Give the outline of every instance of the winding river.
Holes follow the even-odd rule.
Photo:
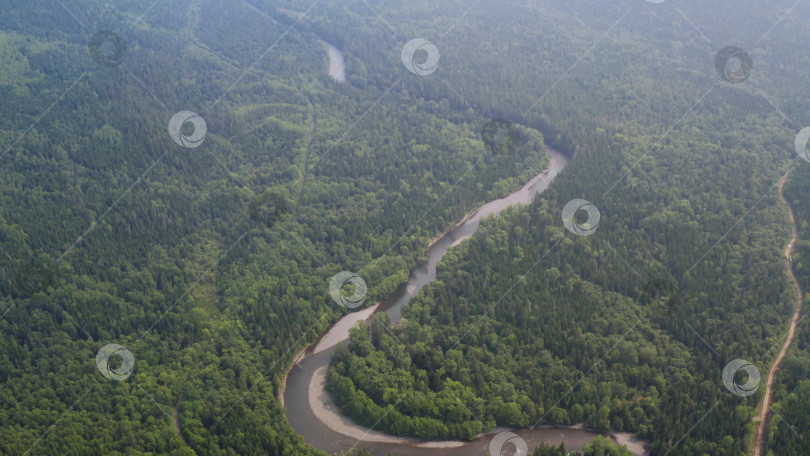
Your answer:
[[[340,412],[329,393],[325,391],[326,375],[334,351],[338,345],[348,339],[349,331],[358,321],[370,319],[375,312],[386,312],[394,324],[401,319],[402,309],[422,288],[436,279],[436,268],[446,251],[476,233],[482,219],[491,215],[497,215],[508,206],[531,203],[569,163],[569,158],[558,150],[549,147],[550,160],[548,169],[536,175],[520,189],[502,198],[486,203],[430,245],[426,253],[427,260],[411,271],[408,282],[401,285],[385,300],[367,308],[346,315],[337,322],[311,346],[302,352],[287,375],[280,393],[287,419],[307,443],[330,454],[339,455],[357,447],[379,454],[393,453],[404,456],[426,455],[431,456],[487,455],[489,442],[495,434],[506,429],[496,429],[471,441],[428,441],[399,437],[372,430],[357,424]],[[579,450],[599,433],[576,427],[558,428],[542,427],[534,429],[512,430],[525,440],[532,449],[541,443],[559,444],[564,442],[569,450]],[[329,75],[338,82],[345,82],[345,62],[341,51],[327,42],[329,58]],[[646,455],[644,444],[629,434],[612,434],[613,439],[628,446],[636,455]]]
[[[436,267],[447,250],[463,241],[476,232],[482,218],[498,214],[507,207],[516,204],[527,204],[546,189],[555,176],[569,163],[569,157],[549,147],[551,159],[548,169],[535,176],[520,189],[503,198],[485,204],[450,231],[431,244],[426,254],[428,260],[411,271],[409,281],[396,289],[388,299],[365,309],[348,314],[338,321],[318,341],[303,352],[287,375],[281,398],[288,421],[307,443],[330,454],[339,455],[355,447],[361,447],[375,454],[393,453],[404,456],[419,455],[437,456],[486,455],[492,435],[504,429],[497,429],[472,441],[428,441],[399,437],[368,429],[355,423],[339,411],[330,394],[325,391],[326,374],[333,353],[337,345],[348,339],[349,329],[359,321],[369,319],[376,312],[386,312],[394,323],[401,318],[403,306],[425,286],[436,279]],[[579,428],[549,428],[514,430],[533,448],[542,442],[557,445],[564,441],[568,450],[576,450],[592,440],[598,433]],[[619,442],[627,445],[637,455],[645,454],[644,444],[628,434],[612,435]]]

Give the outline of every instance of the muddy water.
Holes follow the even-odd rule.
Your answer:
[[[517,204],[528,204],[539,194],[543,192],[554,178],[570,162],[567,156],[550,148],[551,161],[547,170],[535,176],[520,189],[505,197],[485,204],[430,246],[426,254],[427,261],[411,271],[409,281],[401,286],[383,302],[347,315],[340,320],[312,347],[307,350],[293,367],[287,377],[283,398],[287,418],[295,430],[311,445],[333,455],[338,455],[352,448],[363,448],[380,455],[391,453],[404,456],[420,455],[435,456],[487,455],[489,441],[498,429],[473,441],[438,441],[434,442],[398,437],[367,429],[341,414],[331,397],[324,389],[327,369],[336,346],[348,338],[350,328],[359,321],[369,319],[375,312],[385,311],[394,323],[401,318],[403,308],[423,287],[436,279],[436,267],[448,249],[460,243],[474,234],[483,218],[498,214],[507,207]],[[531,449],[543,442],[557,445],[564,442],[569,450],[576,450],[592,440],[598,433],[576,428],[539,428],[513,431],[525,439]],[[645,454],[643,443],[628,435],[613,436],[627,445],[637,455]]]

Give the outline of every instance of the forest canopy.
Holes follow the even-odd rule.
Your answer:
[[[353,0],[320,3],[301,0],[76,2],[34,0],[9,6],[0,17],[0,188],[0,454],[248,454],[321,455],[288,424],[278,392],[298,353],[350,310],[332,302],[328,280],[340,271],[360,271],[368,289],[365,306],[389,296],[421,261],[430,242],[476,208],[519,188],[549,164],[546,146],[557,147],[573,160],[535,202],[484,221],[475,236],[450,250],[439,266],[438,278],[413,300],[396,326],[381,318],[357,326],[328,369],[328,388],[339,407],[356,422],[389,433],[432,439],[472,439],[499,426],[583,425],[602,432],[632,432],[648,443],[651,455],[736,456],[752,452],[756,413],[765,387],[748,396],[734,395],[723,384],[723,367],[736,358],[748,361],[766,376],[786,332],[797,298],[782,255],[791,233],[790,215],[777,190],[779,178],[792,166],[786,193],[801,233],[791,260],[803,290],[809,290],[810,163],[795,155],[795,135],[810,122],[808,6],[791,1],[695,2],[580,1],[405,2]],[[809,336],[805,320],[778,375],[765,449],[774,455],[807,453]],[[561,214],[567,203],[582,198],[599,210],[600,222],[586,237],[567,229]],[[421,36],[442,55],[430,70],[410,70],[402,61],[402,47]],[[347,83],[329,78],[326,41],[343,50]],[[581,450],[585,456],[627,454],[601,437]],[[132,364],[102,355],[108,347],[133,357]],[[560,448],[543,447],[536,454],[562,454]]]

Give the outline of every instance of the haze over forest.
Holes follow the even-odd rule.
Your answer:
[[[804,292],[810,289],[810,1],[694,0],[232,0],[35,0],[4,3],[0,26],[0,455],[291,455],[810,456],[810,336]]]

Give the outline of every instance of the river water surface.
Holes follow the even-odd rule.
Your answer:
[[[557,175],[569,162],[569,158],[557,150],[549,148],[551,158],[548,169],[536,175],[520,189],[500,199],[492,201],[484,205],[430,245],[426,253],[427,260],[411,271],[408,282],[401,285],[385,300],[367,308],[346,315],[333,325],[317,342],[302,353],[287,375],[281,396],[287,419],[308,444],[333,455],[340,455],[354,448],[363,448],[377,455],[392,453],[403,456],[463,456],[488,454],[488,445],[494,435],[504,429],[497,429],[472,441],[429,441],[393,436],[358,425],[340,412],[329,393],[325,391],[326,374],[334,351],[338,345],[348,339],[349,331],[357,322],[367,320],[376,312],[386,312],[394,324],[401,319],[403,307],[424,287],[436,279],[436,267],[448,249],[467,239],[476,232],[482,219],[491,215],[497,215],[507,207],[517,204],[530,204],[538,194],[543,192]],[[522,437],[532,450],[541,443],[557,445],[564,442],[568,450],[577,450],[600,434],[588,430],[577,428],[538,428],[513,431]],[[346,82],[344,56],[338,48],[327,42],[329,58],[329,75],[338,82]],[[613,439],[628,445],[635,455],[645,455],[644,443],[629,434],[613,434]]]
[[[367,429],[340,413],[330,394],[324,390],[327,369],[336,346],[348,338],[350,328],[359,321],[368,319],[376,312],[386,312],[394,323],[401,318],[403,306],[425,286],[436,279],[436,267],[447,250],[468,238],[476,231],[482,218],[498,214],[507,207],[516,204],[528,204],[539,194],[543,192],[554,178],[569,162],[569,158],[556,150],[549,148],[551,159],[548,169],[537,175],[520,189],[505,197],[485,204],[430,246],[426,254],[428,260],[410,272],[409,281],[399,287],[384,301],[345,316],[332,326],[329,331],[303,353],[286,378],[282,400],[287,418],[295,430],[304,437],[307,443],[330,454],[338,455],[352,448],[363,448],[380,455],[390,453],[406,456],[425,455],[429,456],[486,455],[490,441],[499,428],[472,441],[427,441],[398,437]],[[542,442],[557,445],[564,441],[569,451],[579,449],[599,434],[584,429],[568,428],[539,428],[514,431],[533,448]],[[626,433],[612,436],[628,446],[637,456],[645,453],[644,444]]]

